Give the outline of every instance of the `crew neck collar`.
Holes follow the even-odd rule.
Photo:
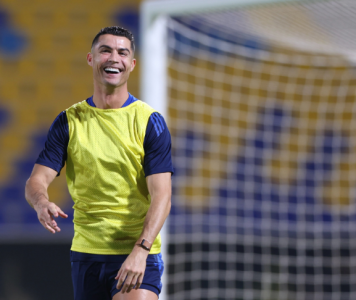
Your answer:
[[[139,99],[137,99],[129,93],[129,97],[128,98],[122,106],[121,108],[123,108],[133,103],[138,100]],[[95,103],[93,101],[93,96],[92,96],[88,98],[87,97],[86,101],[90,106],[95,107],[96,107]]]

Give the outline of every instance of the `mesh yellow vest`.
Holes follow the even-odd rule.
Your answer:
[[[149,117],[155,110],[143,102],[139,100],[127,106],[117,109],[102,109],[90,106],[85,100],[76,104],[66,110],[69,132],[69,140],[67,152],[67,161],[66,176],[69,191],[74,202],[74,236],[71,249],[80,252],[96,254],[129,254],[142,232],[144,220],[151,202],[143,167],[144,157],[144,151],[143,144]],[[153,243],[150,253],[155,254],[160,253],[161,240],[159,234]]]

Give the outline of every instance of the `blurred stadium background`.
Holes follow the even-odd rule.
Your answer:
[[[172,134],[175,171],[173,183],[173,206],[167,229],[167,299],[302,300],[356,300],[356,207],[356,123],[354,119],[356,83],[355,63],[356,39],[356,2],[349,0],[320,1],[250,1],[250,5],[232,5],[220,11],[204,11],[204,6],[188,14],[173,14],[166,17],[167,41],[167,120]],[[43,145],[49,126],[60,111],[92,94],[90,67],[86,66],[85,57],[93,37],[101,27],[117,24],[132,30],[139,39],[139,1],[102,1],[99,6],[96,1],[46,1],[0,0],[0,177],[0,299],[62,299],[72,299],[69,258],[69,248],[72,232],[70,218],[61,222],[63,232],[53,237],[41,228],[34,213],[24,200],[24,184]],[[71,215],[71,202],[63,175],[56,179],[50,190],[51,199]],[[131,93],[140,97],[140,51],[137,68],[132,74],[129,88]]]
[[[0,182],[0,300],[10,300],[73,299],[70,275],[69,249],[73,232],[72,225],[72,202],[66,186],[65,171],[54,181],[49,191],[51,199],[63,208],[69,215],[69,219],[60,221],[62,232],[53,236],[39,226],[35,212],[26,202],[24,196],[24,185],[32,170],[34,162],[42,148],[50,125],[59,113],[74,103],[81,101],[92,95],[92,76],[90,67],[86,63],[86,56],[94,36],[103,27],[118,24],[130,29],[138,37],[139,1],[93,1],[71,0],[56,1],[36,0],[31,1],[17,0],[0,0]],[[130,87],[131,93],[138,96],[140,64],[131,76]]]

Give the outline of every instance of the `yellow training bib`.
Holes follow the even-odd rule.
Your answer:
[[[140,100],[120,109],[101,109],[91,106],[85,101],[76,104],[66,110],[69,130],[69,142],[67,152],[67,162],[66,175],[69,191],[74,202],[74,228],[75,232],[71,249],[80,252],[96,254],[129,254],[142,231],[145,217],[149,208],[151,199],[148,191],[143,167],[144,157],[144,151],[143,144],[150,115],[156,111]],[[160,253],[161,240],[159,235],[152,245],[151,254]]]

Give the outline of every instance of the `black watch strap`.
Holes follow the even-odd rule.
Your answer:
[[[151,242],[150,244],[147,240],[143,239],[140,244],[141,247],[148,251],[150,251],[151,246]]]

